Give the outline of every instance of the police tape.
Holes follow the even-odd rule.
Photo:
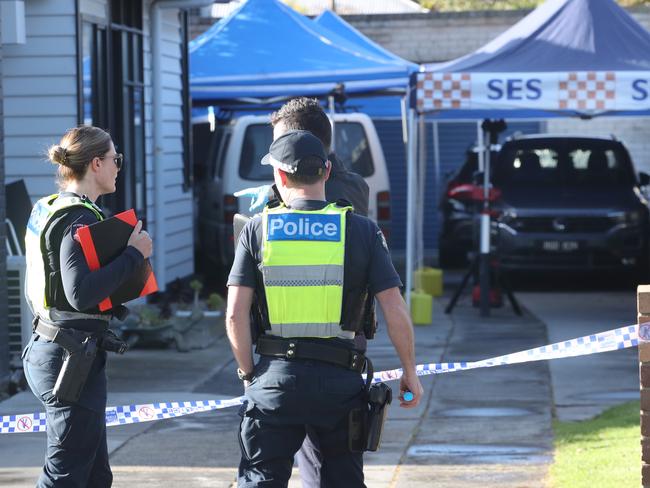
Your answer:
[[[650,340],[650,323],[639,326],[632,325],[539,347],[492,358],[471,362],[435,363],[417,365],[416,370],[419,376],[444,373],[546,360],[581,356],[629,348],[638,345],[639,337],[643,340]],[[240,405],[244,402],[245,396],[240,396],[232,399],[197,401],[154,403],[106,407],[106,426],[112,426],[140,423],[223,409]],[[0,417],[0,434],[15,433],[42,432],[46,430],[46,414],[42,412],[28,414],[7,415]],[[402,368],[374,373],[372,383],[396,380],[402,377]]]

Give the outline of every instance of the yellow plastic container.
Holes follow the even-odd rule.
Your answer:
[[[424,267],[416,270],[414,274],[415,288],[435,297],[443,296],[443,274],[442,270],[429,267]]]
[[[410,309],[412,321],[416,325],[428,325],[432,323],[433,301],[432,296],[420,290],[415,290],[411,292],[410,299]]]

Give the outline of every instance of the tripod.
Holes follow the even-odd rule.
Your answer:
[[[490,275],[494,276],[495,285],[503,287],[517,315],[521,315],[521,310],[515,298],[507,278],[499,272],[498,265],[492,258],[490,241],[492,225],[490,220],[493,213],[490,209],[490,204],[500,199],[500,192],[491,186],[490,179],[490,161],[492,151],[498,149],[498,135],[506,129],[506,124],[504,120],[491,120],[487,119],[480,125],[479,136],[479,171],[477,175],[482,176],[482,188],[475,184],[471,193],[471,200],[475,202],[475,208],[480,208],[480,230],[478,242],[479,252],[473,257],[472,261],[452,299],[444,312],[450,314],[471,276],[478,277],[480,297],[481,316],[488,316],[490,308]],[[487,135],[490,143],[484,144]]]
[[[521,316],[522,312],[518,302],[512,290],[510,282],[506,273],[502,273],[499,268],[498,251],[495,258],[489,260],[489,269],[493,278],[494,283],[498,289],[503,289],[516,315]],[[474,253],[469,266],[466,271],[459,285],[455,291],[449,303],[445,309],[445,314],[450,314],[453,310],[456,304],[470,279],[474,278],[474,282],[478,281],[479,270],[481,258],[480,253]]]

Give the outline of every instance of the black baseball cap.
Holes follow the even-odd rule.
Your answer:
[[[263,157],[261,163],[264,165],[271,165],[288,173],[302,175],[318,175],[323,174],[326,164],[328,158],[323,145],[319,139],[309,131],[303,130],[291,130],[276,139],[271,145],[269,149],[269,153]],[[307,158],[319,160],[323,163],[319,165],[309,164],[307,167],[299,163]]]

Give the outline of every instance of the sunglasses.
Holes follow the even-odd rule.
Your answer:
[[[122,153],[117,153],[112,159],[118,170],[118,171],[122,169],[124,157]],[[103,160],[107,158],[107,156],[101,156],[103,157],[99,157],[99,159]]]

